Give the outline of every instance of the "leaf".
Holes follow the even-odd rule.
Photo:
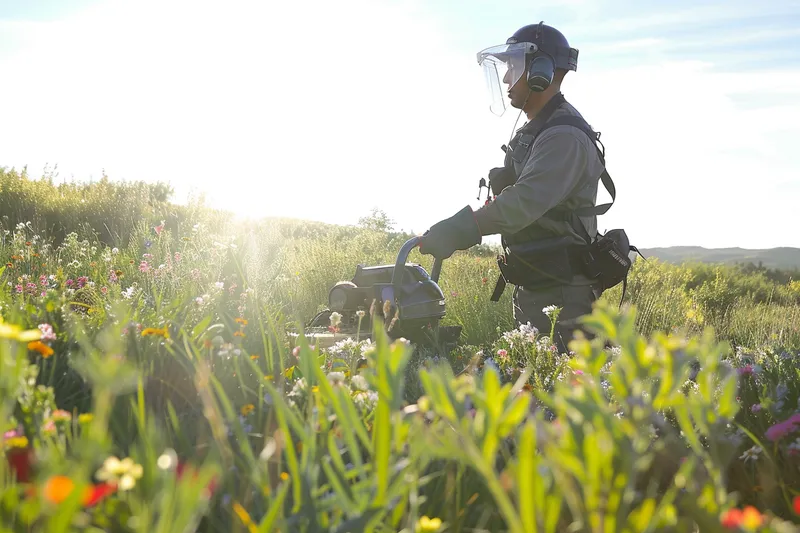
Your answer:
[[[536,521],[537,509],[536,502],[534,498],[534,480],[536,475],[534,462],[536,440],[535,427],[532,422],[527,422],[519,435],[519,442],[517,472],[518,506],[525,533],[535,533],[537,529]]]
[[[274,499],[270,500],[270,505],[268,510],[258,527],[259,533],[267,533],[278,530],[275,526],[275,522],[284,506],[283,503],[287,493],[289,485],[284,483],[279,489]]]
[[[505,438],[525,417],[528,411],[531,397],[527,394],[521,394],[516,397],[498,420],[497,423],[497,433],[500,438]]]

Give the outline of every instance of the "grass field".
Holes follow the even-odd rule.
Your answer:
[[[630,274],[624,311],[617,312],[621,286],[608,291],[587,323],[599,337],[572,343],[573,354],[555,354],[546,333],[513,328],[509,290],[497,304],[488,301],[497,275],[493,252],[483,246],[445,260],[440,281],[448,306],[443,324],[462,326],[461,344],[448,353],[433,353],[387,335],[384,321],[376,318],[370,339],[352,339],[322,350],[301,339],[294,348],[285,332],[323,309],[333,283],[352,278],[357,265],[392,264],[407,235],[386,230],[311,223],[278,219],[237,223],[197,201],[185,206],[170,205],[168,186],[112,183],[60,186],[0,168],[0,416],[6,461],[0,461],[0,532],[375,531],[796,531],[800,516],[800,281],[778,282],[761,273],[720,266],[636,261]],[[408,259],[431,269],[431,258],[414,251]]]

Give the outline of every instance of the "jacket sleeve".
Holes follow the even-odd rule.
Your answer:
[[[587,148],[572,131],[572,126],[555,127],[541,136],[532,148],[532,151],[516,183],[506,189],[491,203],[482,207],[475,212],[481,235],[504,234],[513,234],[533,223],[549,210],[557,205],[580,185],[588,163]]]

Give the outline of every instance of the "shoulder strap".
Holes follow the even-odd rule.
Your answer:
[[[547,122],[544,126],[538,133],[539,135],[545,130],[552,127],[564,125],[574,126],[582,131],[591,139],[593,143],[599,143],[602,147],[602,151],[595,145],[602,163],[605,167],[605,148],[599,140],[600,134],[594,132],[585,120],[577,116],[562,116],[554,118]],[[579,209],[573,212],[579,216],[589,216],[605,214],[610,208],[615,201],[616,191],[613,181],[605,168],[600,178],[603,184],[610,195],[612,200],[611,202],[596,207]]]

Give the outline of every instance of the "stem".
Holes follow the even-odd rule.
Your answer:
[[[482,456],[470,441],[466,448],[467,454],[480,474],[482,474],[494,499],[497,504],[501,514],[509,528],[509,533],[524,533],[524,527],[512,503],[499,483],[491,466],[486,464]]]

